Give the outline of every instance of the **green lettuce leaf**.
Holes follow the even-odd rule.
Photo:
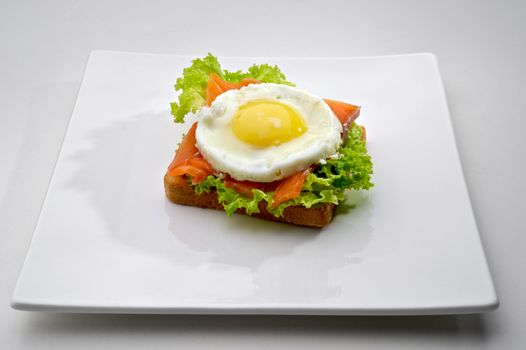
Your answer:
[[[224,206],[226,214],[230,216],[238,209],[244,209],[250,214],[259,212],[259,202],[265,201],[269,212],[278,217],[282,215],[284,210],[290,206],[299,205],[309,208],[320,203],[330,203],[337,204],[345,199],[345,190],[355,190],[368,189],[373,186],[371,181],[372,169],[372,162],[362,138],[362,129],[354,123],[350,128],[348,138],[340,149],[338,158],[327,160],[325,164],[320,164],[317,169],[308,175],[301,192],[300,196],[281,204],[275,209],[271,208],[273,192],[263,192],[257,189],[253,190],[253,198],[247,197],[230,188],[225,187],[222,179],[211,175],[202,182],[194,187],[197,194],[208,192],[216,190],[218,194],[218,200]]]
[[[171,102],[171,112],[176,123],[184,123],[184,116],[190,112],[195,112],[205,104],[205,95],[206,87],[210,74],[213,73],[223,76],[223,75],[218,59],[209,53],[207,56],[201,59],[194,59],[191,66],[183,69],[183,76],[178,78],[176,82],[175,89],[177,91],[182,90],[178,98],[179,103]]]
[[[195,112],[205,104],[206,88],[210,73],[215,73],[227,81],[232,82],[238,82],[245,78],[251,78],[259,80],[265,83],[273,83],[290,85],[294,85],[287,81],[285,76],[277,66],[271,66],[267,64],[255,65],[250,66],[247,72],[237,71],[232,72],[222,69],[216,57],[209,53],[208,55],[201,59],[198,58],[193,60],[191,66],[184,69],[182,77],[177,79],[175,87],[175,91],[181,91],[178,97],[178,102],[171,102],[171,113],[176,123],[183,123],[185,115],[191,112]]]
[[[259,80],[265,83],[271,83],[282,84],[291,86],[295,86],[294,84],[286,80],[286,77],[277,66],[272,66],[267,64],[263,64],[259,65],[255,64],[249,67],[247,72],[243,72],[239,70],[234,72],[224,71],[224,79],[231,82],[238,82],[246,78],[251,78]]]
[[[365,143],[362,139],[362,135],[363,131],[361,127],[354,123],[349,130],[349,135],[346,141],[339,150],[338,154],[338,158],[332,159],[327,159],[326,164],[323,165],[315,172],[316,176],[326,180],[332,187],[342,189],[366,190],[372,187],[371,176],[373,172],[372,166],[373,166],[371,158],[367,152]]]

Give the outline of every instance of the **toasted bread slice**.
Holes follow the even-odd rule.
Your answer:
[[[320,228],[330,223],[336,206],[330,203],[319,204],[310,208],[306,208],[302,206],[293,206],[287,207],[281,217],[277,217],[267,211],[265,203],[263,202],[259,204],[259,213],[250,214],[250,216],[272,221],[288,223],[302,226],[315,227]],[[224,210],[223,205],[218,202],[217,195],[215,191],[198,195],[194,191],[192,187],[182,183],[175,177],[169,175],[165,175],[164,180],[164,184],[166,195],[170,201],[179,204],[213,209]],[[238,213],[247,215],[244,210],[237,210]]]

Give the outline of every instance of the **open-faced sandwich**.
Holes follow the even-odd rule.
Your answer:
[[[331,221],[336,205],[344,200],[345,190],[358,190],[371,188],[372,163],[365,146],[365,129],[354,122],[360,111],[359,106],[328,99],[322,99],[294,86],[277,67],[264,64],[249,67],[247,72],[223,70],[215,57],[210,54],[202,59],[195,59],[178,80],[174,88],[181,91],[178,102],[171,105],[175,123],[189,120],[192,124],[183,137],[164,178],[165,191],[168,198],[175,203],[205,208],[222,209],[229,215],[237,212],[269,220],[322,228]]]

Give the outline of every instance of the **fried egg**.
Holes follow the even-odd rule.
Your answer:
[[[320,98],[300,89],[280,84],[264,83],[266,84],[253,84],[238,90],[230,90],[218,96],[210,107],[204,107],[197,112],[199,120],[196,132],[196,145],[202,155],[217,171],[225,173],[237,180],[247,180],[261,182],[270,182],[287,177],[297,172],[302,171],[336,153],[342,142],[341,136],[342,128],[341,124],[328,105]]]

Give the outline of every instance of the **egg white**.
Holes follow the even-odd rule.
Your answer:
[[[210,107],[203,107],[198,113],[198,125],[196,131],[196,145],[203,156],[212,166],[215,170],[226,173],[236,180],[247,180],[261,182],[270,182],[281,179],[303,170],[337,152],[342,142],[341,136],[342,128],[341,124],[330,108],[322,99],[303,90],[285,85],[269,83],[265,84],[253,84],[238,90],[230,90],[217,97]],[[292,107],[298,111],[304,119],[307,126],[307,131],[298,137],[276,146],[262,147],[251,145],[242,141],[236,137],[231,128],[231,121],[239,107],[250,101],[261,100],[276,100]]]

